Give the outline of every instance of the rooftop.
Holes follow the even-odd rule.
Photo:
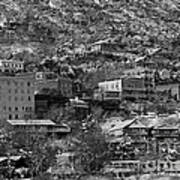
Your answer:
[[[36,120],[7,120],[8,123],[14,126],[17,125],[56,125],[53,121],[48,119],[46,120],[42,120],[36,119],[38,120],[34,119]]]
[[[114,131],[118,130],[123,129],[128,126],[129,126],[135,122],[137,120],[133,119],[129,119],[131,120],[126,120],[117,122],[114,127],[110,129],[111,132]]]

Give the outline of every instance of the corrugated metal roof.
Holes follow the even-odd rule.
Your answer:
[[[34,120],[30,119],[32,120],[7,120],[8,123],[12,125],[56,125],[53,121],[48,119],[46,120],[41,120],[37,119],[36,121],[36,119]]]
[[[137,119],[134,123],[129,126],[129,128],[147,128],[147,126],[142,123],[138,120]]]
[[[118,121],[120,122],[116,123],[115,127],[111,128],[110,131],[110,132],[114,131],[125,128],[127,126],[131,125],[135,120],[136,119],[132,119],[130,120]]]

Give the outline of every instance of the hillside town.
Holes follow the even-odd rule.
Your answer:
[[[180,29],[180,3],[176,0],[72,0],[0,0],[0,7],[0,133],[0,180],[12,180],[16,179],[29,180],[167,180],[175,180],[180,179],[180,57],[179,51]]]

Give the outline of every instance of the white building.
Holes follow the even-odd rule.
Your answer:
[[[98,85],[101,91],[102,90],[104,92],[110,91],[111,92],[122,92],[122,79],[117,79],[119,80],[114,80],[108,81],[100,82]]]
[[[122,96],[122,79],[117,79],[119,80],[115,80],[100,82],[98,85],[98,92],[96,92],[96,96],[94,93],[95,96],[94,97],[95,99],[104,100],[121,100]]]
[[[23,71],[24,69],[24,63],[23,61],[11,60],[0,60],[0,68],[1,72],[12,72]]]

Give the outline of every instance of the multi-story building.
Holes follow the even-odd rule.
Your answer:
[[[34,74],[30,73],[24,73],[26,74],[22,74],[14,76],[0,76],[0,120],[11,119],[18,119],[23,118],[27,119],[32,117],[34,113]]]
[[[35,91],[38,92],[42,91],[44,89],[56,89],[57,91],[58,87],[58,77],[55,73],[51,72],[37,72],[35,75]]]
[[[152,100],[154,98],[155,92],[155,85],[153,79],[149,77],[143,77],[136,76],[132,77],[127,77],[123,79],[123,99],[130,100]]]
[[[56,74],[52,72],[37,72],[35,76],[36,78],[35,85],[35,89],[37,93],[42,91],[43,89],[52,90],[52,89],[59,93],[60,94],[65,97],[72,97],[72,82],[69,78],[61,77],[60,77]]]
[[[24,63],[23,61],[11,60],[0,60],[0,71],[3,72],[12,72],[23,71],[24,69]]]
[[[98,84],[99,94],[101,96],[100,99],[103,100],[121,100],[122,90],[122,79],[116,79],[114,80],[113,80],[101,82]]]

